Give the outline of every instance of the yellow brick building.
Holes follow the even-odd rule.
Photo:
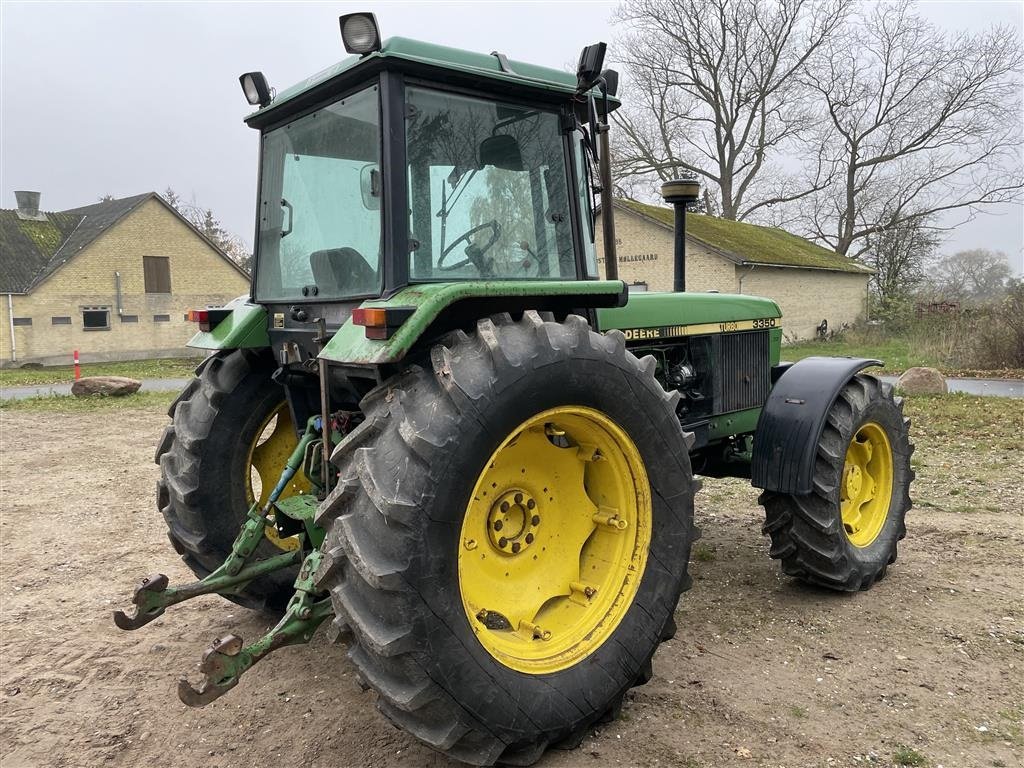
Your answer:
[[[18,193],[18,209],[0,211],[0,366],[17,366],[27,363],[68,364],[77,349],[83,362],[177,356],[190,353],[184,346],[197,327],[184,319],[188,309],[221,305],[249,291],[247,274],[154,192],[59,212],[45,213],[39,210],[39,193]]]
[[[825,320],[829,329],[836,330],[862,319],[866,310],[867,283],[872,271],[867,267],[785,231],[696,214],[687,215],[687,257],[685,270],[687,291],[712,291],[763,296],[775,300],[782,310],[784,337],[790,341],[815,337],[815,329]],[[633,290],[672,291],[674,268],[674,212],[669,208],[622,200],[614,203],[619,278],[636,285]],[[598,243],[599,261],[603,270],[603,248]]]

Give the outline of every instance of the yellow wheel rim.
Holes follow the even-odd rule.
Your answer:
[[[883,427],[876,422],[868,422],[861,426],[851,441],[847,450],[842,475],[840,491],[841,515],[847,537],[854,546],[865,547],[871,544],[878,536],[887,518],[890,506],[893,486],[893,458],[890,442]]]
[[[247,505],[251,506],[256,498],[263,505],[278,481],[282,470],[298,442],[287,403],[283,402],[270,413],[257,430],[248,452],[245,474]],[[297,536],[281,538],[273,526],[266,526],[265,536],[282,550],[291,551],[300,546]],[[297,472],[280,497],[285,498],[293,495],[309,493],[310,489],[308,481],[302,472]]]
[[[571,667],[601,646],[614,631],[631,606],[644,573],[651,535],[652,509],[648,479],[641,456],[630,437],[606,415],[588,407],[566,406],[541,412],[516,428],[491,456],[477,480],[462,524],[458,560],[458,577],[463,606],[476,637],[491,656],[509,668],[532,674],[544,674]]]

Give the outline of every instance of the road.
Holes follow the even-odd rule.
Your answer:
[[[948,378],[947,382],[950,392],[959,392],[975,395],[986,395],[1019,398],[1024,398],[1024,379],[989,379],[967,378]],[[0,387],[0,399],[22,399],[32,397],[70,394],[71,383],[54,384],[16,387]],[[180,378],[144,379],[141,390],[146,391],[178,391],[186,386],[189,380]],[[898,378],[894,376],[881,376],[882,380],[894,384]]]

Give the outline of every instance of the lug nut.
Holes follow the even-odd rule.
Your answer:
[[[534,536],[532,533],[528,533],[525,537],[525,541],[527,544],[531,544],[534,540]]]
[[[514,500],[516,504],[521,504],[523,500],[523,494],[521,493],[516,493],[514,497]]]
[[[510,505],[507,501],[503,501],[500,506],[500,508],[503,513],[507,513],[510,509]]]
[[[531,519],[531,523],[534,527],[535,526],[539,525],[541,520],[539,516],[540,515],[533,515]]]
[[[501,531],[503,527],[503,522],[500,520],[495,520],[493,524],[493,527],[495,531]]]
[[[527,504],[527,508],[531,510],[535,508],[536,504],[535,500],[531,498],[531,499],[528,500]]]
[[[521,546],[519,542],[514,542],[512,545],[512,552],[515,554],[519,552],[521,548]]]
[[[505,548],[508,544],[508,542],[507,538],[503,537],[501,537],[498,542],[498,546],[501,548]]]

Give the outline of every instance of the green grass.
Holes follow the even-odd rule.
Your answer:
[[[85,364],[81,365],[82,376],[114,375],[138,379],[157,378],[189,378],[202,358],[192,358],[172,358]],[[13,368],[0,370],[0,385],[7,387],[42,385],[58,383],[71,383],[74,379],[74,365],[37,368]]]
[[[794,705],[789,708],[789,712],[792,717],[802,719],[807,717],[808,713],[808,708]]]
[[[716,553],[714,548],[704,544],[698,544],[694,546],[693,553],[693,559],[699,562],[713,562],[716,558]]]
[[[795,362],[810,356],[847,356],[882,360],[885,364],[882,370],[887,373],[901,373],[911,367],[920,366],[941,368],[941,361],[929,355],[905,338],[887,338],[874,341],[851,341],[843,340],[821,341],[806,341],[783,346],[781,356],[783,360]]]
[[[89,412],[99,410],[108,410],[112,411],[134,409],[166,409],[179,393],[172,391],[162,392],[140,392],[122,397],[96,396],[81,398],[70,396],[44,396],[21,399],[0,399],[0,412],[51,412],[74,413]]]
[[[927,758],[915,749],[905,746],[899,745],[893,755],[893,761],[895,765],[902,766],[926,766],[928,762]]]

